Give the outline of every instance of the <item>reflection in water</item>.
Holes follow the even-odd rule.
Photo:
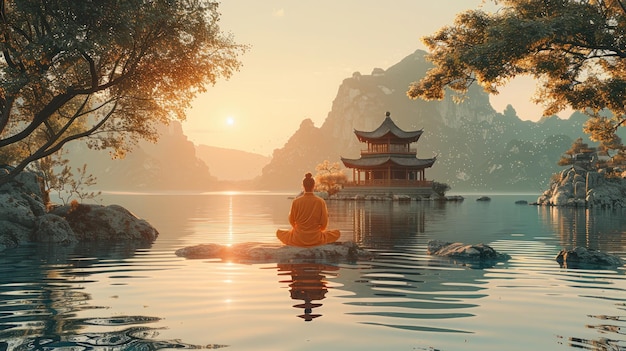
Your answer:
[[[209,349],[214,349],[226,347],[228,345],[210,345],[202,346],[186,344],[178,340],[155,340],[159,334],[157,330],[153,328],[143,327],[132,327],[123,330],[99,333],[81,333],[65,335],[60,335],[54,334],[43,336],[36,336],[29,338],[23,339],[16,336],[14,340],[0,341],[0,350],[86,350],[99,351],[153,350],[180,349],[196,349],[200,348]],[[101,325],[119,325],[116,323],[106,323]]]
[[[566,248],[572,248],[578,246],[603,251],[611,251],[611,248],[618,247],[626,247],[626,233],[623,222],[624,214],[622,210],[546,207],[538,207],[539,215],[543,222],[552,227],[559,236],[561,241],[561,245]]]
[[[425,233],[425,208],[423,203],[411,201],[413,202],[383,201],[385,202],[365,202],[355,206],[352,215],[352,221],[355,241],[367,247],[374,248],[390,248],[399,243],[412,240],[416,233]]]
[[[127,260],[135,255],[137,251],[149,249],[149,245],[144,244],[140,246],[130,243],[113,245],[104,243],[89,243],[64,246],[43,244],[15,249],[12,255],[0,255],[0,350],[117,350],[156,350],[174,348],[198,348],[197,346],[182,343],[176,340],[168,341],[154,340],[159,334],[155,328],[146,327],[142,325],[159,321],[160,317],[140,316],[128,316],[77,318],[78,314],[91,310],[104,310],[107,306],[95,306],[88,304],[92,297],[84,291],[83,285],[98,281],[94,277],[110,269],[117,269],[128,265]],[[98,333],[82,331],[88,326],[105,326],[117,328],[121,326],[133,326],[126,329]],[[132,272],[133,268],[127,268],[126,273]]]
[[[237,349],[357,349],[361,350],[432,349],[445,350],[544,349],[626,350],[626,286],[625,267],[608,270],[561,269],[554,259],[561,247],[584,246],[626,256],[626,217],[619,213],[513,205],[513,199],[494,197],[490,203],[328,201],[332,225],[342,229],[342,240],[355,240],[376,253],[375,260],[343,263],[337,267],[320,262],[283,264],[243,265],[180,259],[173,254],[178,247],[206,243],[275,242],[275,229],[286,224],[290,200],[282,195],[223,194],[200,196],[143,196],[126,198],[128,207],[157,226],[161,234],[152,247],[39,247],[23,248],[0,255],[0,350],[147,350],[187,348],[215,348],[227,345]],[[472,269],[460,263],[427,255],[427,241],[435,239],[488,244],[512,256],[512,260],[484,269]],[[311,323],[285,323],[295,316]],[[280,286],[290,290],[276,289],[277,273]],[[191,344],[220,343],[199,347]]]
[[[291,275],[291,279],[287,280],[280,280],[279,283],[288,283],[291,298],[294,300],[300,300],[303,302],[293,305],[294,308],[303,309],[304,314],[297,315],[305,321],[310,321],[322,315],[313,313],[313,309],[323,306],[321,303],[313,303],[313,301],[320,301],[325,298],[327,291],[327,276],[333,272],[339,271],[339,267],[317,263],[302,263],[282,264],[278,263],[279,276]]]

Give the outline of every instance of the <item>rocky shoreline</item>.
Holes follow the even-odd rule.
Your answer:
[[[85,242],[133,242],[139,244],[150,244],[158,237],[158,231],[147,222],[139,218],[123,207],[116,205],[107,206],[92,204],[80,204],[74,201],[71,205],[57,206],[51,206],[44,201],[45,195],[41,178],[37,174],[30,172],[22,172],[13,179],[0,187],[0,252],[12,248],[31,243],[47,243],[63,245],[72,245]],[[8,174],[10,166],[0,166],[0,175]]]
[[[554,175],[550,182],[549,189],[542,194],[534,205],[551,206],[577,207],[592,208],[611,208],[613,209],[626,207],[626,179],[616,176],[608,176],[603,172],[589,171],[583,168],[576,166],[572,166]]]

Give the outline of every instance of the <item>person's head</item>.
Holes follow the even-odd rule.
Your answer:
[[[302,183],[305,191],[308,192],[312,192],[315,186],[315,181],[311,173],[306,173],[305,178],[304,178]]]

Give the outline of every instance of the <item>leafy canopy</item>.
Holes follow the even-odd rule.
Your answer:
[[[338,161],[333,163],[327,160],[325,160],[316,166],[315,184],[315,190],[326,192],[330,195],[337,194],[342,188],[347,181],[347,177],[340,165]]]
[[[568,107],[588,113],[591,117],[585,128],[593,140],[615,144],[615,131],[626,119],[626,8],[622,0],[494,0],[501,8],[495,13],[478,10],[467,11],[458,15],[453,25],[442,28],[436,33],[422,39],[431,51],[428,57],[435,65],[423,79],[410,85],[407,94],[410,98],[443,99],[446,87],[457,93],[456,98],[462,98],[471,84],[477,83],[488,93],[494,94],[514,76],[527,75],[535,78],[541,83],[533,99],[544,106],[544,115],[554,114]],[[611,112],[611,117],[600,116],[602,110]]]
[[[221,32],[219,26],[218,3],[208,0],[109,0],[87,1],[61,0],[0,0],[0,157],[0,163],[14,163],[17,173],[33,161],[52,154],[73,139],[86,138],[91,148],[113,150],[114,155],[122,156],[140,139],[157,140],[156,125],[174,119],[183,120],[192,99],[220,78],[228,78],[241,67],[238,58],[248,47],[234,43],[232,37]]]

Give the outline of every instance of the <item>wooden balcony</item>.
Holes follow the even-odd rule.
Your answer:
[[[417,155],[417,148],[411,148],[410,149],[404,148],[380,148],[378,149],[361,149],[360,154],[363,155],[386,155],[390,154],[407,155]]]

